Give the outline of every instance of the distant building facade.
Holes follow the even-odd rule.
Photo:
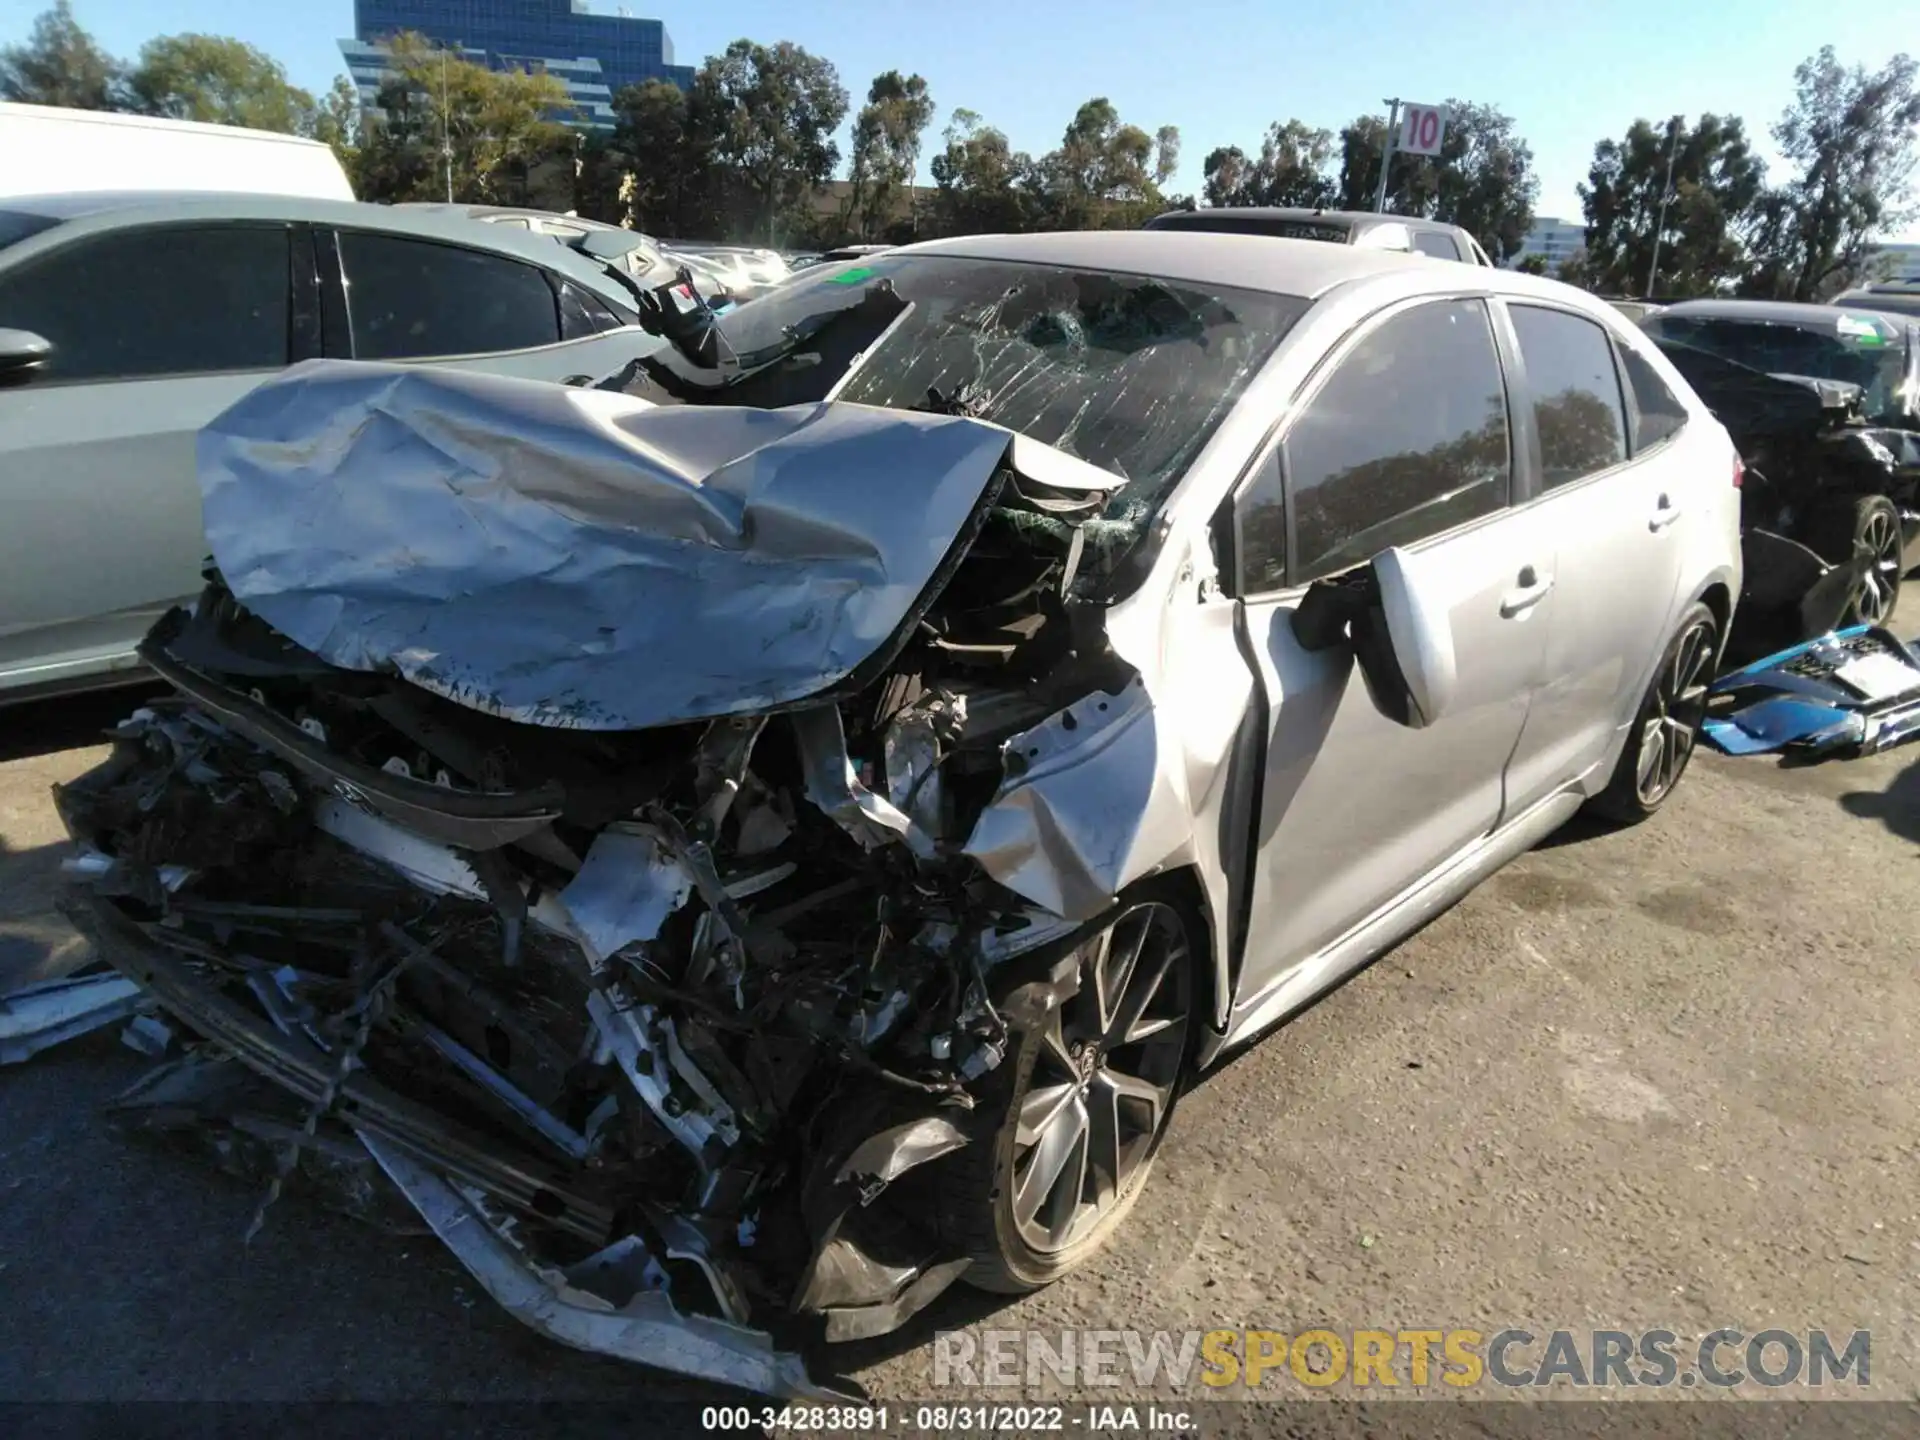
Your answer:
[[[1524,237],[1521,249],[1507,263],[1509,268],[1516,267],[1523,260],[1536,255],[1541,257],[1549,274],[1558,275],[1566,262],[1585,249],[1585,227],[1583,222],[1570,222],[1552,217],[1537,217]]]
[[[1887,243],[1874,248],[1873,256],[1876,263],[1869,269],[1873,280],[1913,283],[1920,282],[1920,243]]]
[[[338,42],[364,107],[374,107],[389,55],[384,42],[400,32],[415,32],[471,62],[497,70],[543,71],[562,81],[579,110],[570,122],[579,128],[606,130],[614,126],[613,96],[626,87],[661,78],[687,88],[693,80],[694,68],[675,64],[672,43],[661,20],[634,18],[623,8],[613,15],[590,11],[586,0],[355,0],[355,38]]]

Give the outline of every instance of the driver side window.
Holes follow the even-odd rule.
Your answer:
[[[1345,355],[1293,424],[1283,444],[1286,499],[1294,515],[1295,563],[1287,568],[1292,584],[1304,584],[1364,562],[1386,547],[1409,545],[1506,507],[1510,498],[1511,448],[1504,380],[1486,305],[1477,299],[1424,302],[1381,323]]]

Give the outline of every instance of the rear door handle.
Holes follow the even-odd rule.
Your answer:
[[[1676,521],[1682,513],[1681,508],[1674,504],[1668,495],[1663,494],[1658,497],[1656,509],[1649,522],[1650,531],[1659,532]]]
[[[1503,597],[1500,612],[1503,618],[1512,618],[1530,609],[1541,601],[1552,590],[1553,580],[1551,575],[1543,579],[1538,576],[1534,566],[1529,565],[1522,568],[1517,578],[1518,584]]]

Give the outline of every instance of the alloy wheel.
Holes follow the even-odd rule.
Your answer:
[[[1019,1097],[1012,1160],[1012,1218],[1023,1242],[1038,1253],[1066,1251],[1118,1203],[1155,1146],[1171,1106],[1185,1055],[1189,1017],[1190,968],[1184,926],[1172,906],[1150,901],[1130,908],[1082,949],[1079,991],[1051,1013],[1025,1093]]]
[[[1877,509],[1866,518],[1858,539],[1867,546],[1873,555],[1872,566],[1863,577],[1852,607],[1859,621],[1868,624],[1883,624],[1890,614],[1898,591],[1902,542],[1896,517],[1884,509]]]
[[[1687,765],[1706,714],[1716,629],[1710,621],[1700,618],[1679,636],[1655,681],[1650,708],[1643,719],[1635,787],[1641,803],[1649,808],[1661,802],[1678,782]]]

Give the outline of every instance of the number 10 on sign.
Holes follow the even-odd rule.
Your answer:
[[[1423,105],[1409,102],[1403,105],[1400,128],[1395,148],[1398,153],[1413,155],[1436,155],[1440,153],[1447,122],[1447,109],[1443,106]]]

